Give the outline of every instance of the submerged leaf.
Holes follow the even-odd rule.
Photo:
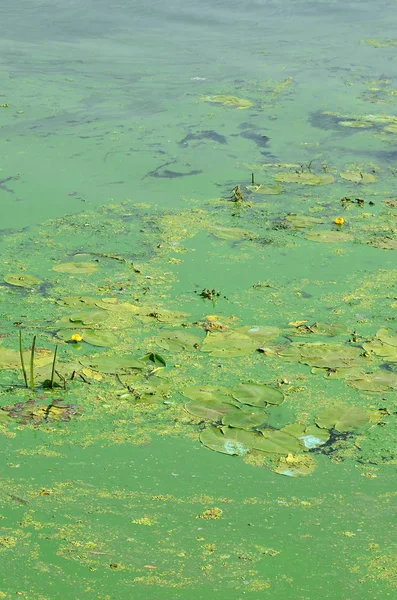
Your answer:
[[[209,232],[218,238],[229,241],[236,241],[246,239],[252,239],[253,235],[249,232],[240,228],[236,227],[215,226],[211,226],[208,230]]]
[[[370,421],[370,413],[360,407],[332,407],[324,409],[318,413],[315,419],[316,424],[321,428],[334,429],[339,432],[345,432],[360,428]]]

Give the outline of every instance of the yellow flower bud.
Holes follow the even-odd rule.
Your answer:
[[[340,226],[344,225],[344,221],[345,222],[343,217],[338,217],[336,218],[335,218],[334,222],[335,224]]]
[[[80,334],[76,333],[74,334],[72,334],[71,339],[72,341],[78,343],[76,342],[80,342],[84,339],[83,338]]]

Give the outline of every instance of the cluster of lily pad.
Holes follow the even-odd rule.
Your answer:
[[[246,456],[253,452],[278,459],[275,469],[278,473],[290,476],[307,475],[315,469],[315,462],[313,458],[309,458],[303,454],[320,448],[329,442],[332,433],[340,434],[361,428],[379,415],[358,407],[335,407],[319,410],[313,424],[308,426],[300,423],[288,424],[279,429],[269,426],[267,422],[273,408],[280,405],[284,400],[283,392],[278,388],[259,383],[242,383],[232,388],[213,386],[197,386],[183,389],[181,393],[190,400],[183,405],[188,413],[201,419],[206,427],[200,432],[200,441],[206,447],[214,451],[229,455]]]

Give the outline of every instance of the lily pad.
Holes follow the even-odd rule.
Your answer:
[[[340,177],[346,180],[354,182],[363,183],[372,183],[378,181],[375,175],[368,173],[347,171],[340,173]]]
[[[59,301],[58,299],[58,304],[69,307],[73,308],[75,307],[79,307],[83,308],[92,307],[96,306],[97,299],[87,296],[69,296],[61,298]]]
[[[57,272],[71,274],[90,274],[96,272],[98,268],[97,264],[92,263],[88,262],[69,262],[65,263],[62,263],[55,266],[51,269]]]
[[[0,368],[11,369],[21,368],[20,352],[18,351],[0,346]],[[52,363],[53,357],[52,351],[45,349],[35,348],[34,365],[36,368]],[[23,354],[25,365],[29,364],[31,353],[30,349],[23,351]]]
[[[234,398],[243,404],[258,407],[265,407],[269,404],[274,405],[279,405],[284,401],[284,396],[281,390],[272,387],[264,384],[246,383],[235,386],[232,392]]]
[[[251,193],[261,195],[277,195],[281,194],[283,190],[282,186],[278,185],[279,184],[273,185],[266,185],[260,184],[262,185],[253,185],[247,186],[247,188]]]
[[[339,230],[329,231],[311,231],[306,234],[306,239],[317,242],[332,243],[342,243],[354,240],[353,236],[349,234]]]
[[[228,402],[223,402],[219,400],[202,400],[198,401],[192,401],[185,404],[185,409],[191,414],[195,416],[213,421],[220,421],[223,417],[229,413],[237,413],[241,410],[236,405]]]
[[[363,391],[372,392],[387,392],[397,390],[397,374],[390,372],[378,372],[374,373],[367,373],[364,375],[350,379],[347,382],[349,386]]]
[[[118,341],[114,334],[108,331],[96,330],[86,330],[83,335],[83,341],[92,345],[102,347],[112,347],[116,345]]]
[[[317,322],[313,328],[315,332],[323,335],[335,336],[348,333],[348,327],[344,324],[339,322],[331,323],[321,322]]]
[[[20,287],[26,288],[30,288],[36,285],[40,284],[40,280],[35,277],[35,276],[23,273],[19,273],[15,274],[8,274],[4,276],[4,281],[10,285]]]
[[[215,236],[221,239],[229,241],[237,241],[245,239],[252,239],[254,236],[247,231],[237,227],[211,226],[208,231]]]
[[[79,361],[82,365],[98,372],[110,374],[121,374],[131,372],[135,370],[142,370],[145,368],[145,364],[133,357],[118,357],[101,356],[94,358],[85,358]]]
[[[201,350],[208,353],[212,356],[234,357],[246,355],[254,351],[269,340],[278,336],[280,332],[279,328],[271,327],[244,327],[234,330],[220,331],[208,333],[202,345]]]
[[[227,107],[233,107],[239,109],[244,109],[248,108],[252,106],[252,102],[248,100],[239,98],[234,96],[220,95],[216,95],[212,96],[208,95],[201,96],[201,100],[207,102],[211,103],[220,104]]]
[[[363,356],[363,350],[359,347],[319,342],[314,342],[310,343],[293,343],[284,351],[280,355],[293,360],[297,360],[302,363],[313,367],[326,368],[345,368],[369,364],[369,359]]]
[[[302,449],[297,439],[283,432],[275,430],[265,430],[263,434],[246,431],[242,429],[227,427],[222,427],[221,429],[213,428],[207,428],[200,434],[200,441],[207,447],[215,451],[231,455],[237,455],[244,456],[252,449],[258,450],[267,454],[278,455],[286,455],[291,452],[296,452]]]
[[[292,214],[285,217],[285,221],[289,228],[298,230],[301,229],[309,228],[315,225],[324,223],[324,221],[320,218],[300,215]]]
[[[254,427],[257,427],[263,424],[268,420],[268,414],[261,409],[254,407],[244,405],[234,411],[230,411],[226,413],[222,420],[223,425],[243,429],[250,429]]]
[[[105,322],[108,318],[106,311],[96,310],[92,310],[73,314],[69,317],[69,321],[77,326],[78,324],[87,325],[93,325]]]
[[[397,347],[397,332],[390,328],[382,328],[377,331],[376,336],[379,339],[384,343],[392,346]]]
[[[339,432],[345,432],[361,428],[364,425],[368,423],[370,419],[370,412],[359,407],[332,407],[321,410],[317,415],[315,419],[316,424],[321,428],[334,429]]]
[[[283,431],[295,437],[302,442],[304,447],[309,450],[322,446],[329,440],[330,436],[329,431],[321,428],[316,425],[310,425],[306,427],[300,424],[289,424],[284,427]]]
[[[193,401],[217,402],[218,401],[231,403],[235,405],[237,403],[233,400],[232,395],[232,390],[226,387],[222,386],[191,386],[193,387],[188,387],[181,390],[181,394]]]
[[[314,186],[332,184],[334,181],[334,177],[330,174],[319,174],[308,172],[287,172],[283,173],[279,173],[274,175],[275,180],[279,182],[293,183],[297,183],[305,185],[310,185]]]
[[[156,338],[156,343],[162,348],[166,350],[178,352],[185,350],[192,351],[198,348],[201,343],[201,339],[197,336],[193,334],[189,333],[185,331],[169,331],[167,332],[163,332],[162,335]]]

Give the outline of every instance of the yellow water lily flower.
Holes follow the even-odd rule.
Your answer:
[[[340,226],[344,225],[345,221],[343,217],[339,217],[335,218],[334,222],[335,224]]]
[[[76,342],[80,342],[84,339],[83,338],[80,334],[76,333],[74,334],[72,334],[71,339],[72,341],[78,343]]]

